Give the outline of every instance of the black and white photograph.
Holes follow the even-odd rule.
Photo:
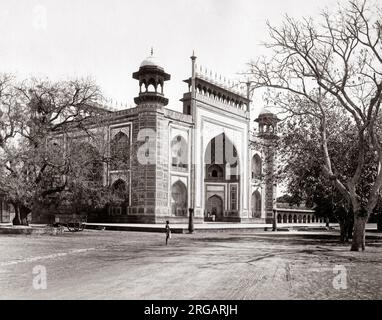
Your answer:
[[[382,3],[377,0],[68,0],[0,0],[0,249],[0,300],[139,300],[138,314],[148,319],[217,316],[221,318],[241,317],[240,301],[255,301],[382,300]]]

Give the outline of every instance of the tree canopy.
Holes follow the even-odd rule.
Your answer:
[[[86,79],[55,82],[33,79],[19,83],[11,75],[1,75],[0,80],[0,191],[6,195],[9,202],[14,206],[16,214],[14,224],[25,224],[27,215],[35,206],[52,202],[57,205],[63,201],[67,201],[75,199],[95,205],[102,202],[102,175],[101,168],[107,161],[103,136],[104,126],[99,122],[106,111],[101,108],[99,104],[102,97],[98,86]],[[83,141],[81,145],[77,140]]]
[[[321,19],[303,18],[299,20],[286,16],[281,26],[268,25],[270,40],[264,44],[271,51],[271,58],[261,57],[250,63],[249,73],[254,88],[268,87],[268,100],[280,107],[290,118],[302,117],[309,122],[303,134],[320,147],[313,151],[321,154],[320,160],[321,171],[353,209],[355,223],[352,250],[365,249],[365,228],[366,222],[377,203],[382,181],[382,157],[381,112],[380,107],[382,99],[382,11],[379,5],[365,1],[350,1],[344,6],[339,5],[335,11],[324,10],[321,15]],[[330,121],[347,121],[348,130],[354,138],[353,148],[343,150],[345,162],[335,158],[332,151],[342,146],[341,141],[335,142],[332,138],[335,134],[335,127],[331,126]],[[362,192],[365,174],[369,178],[368,183],[369,187],[367,193]],[[331,117],[332,108],[336,109],[337,117]],[[369,165],[377,170],[368,175]]]

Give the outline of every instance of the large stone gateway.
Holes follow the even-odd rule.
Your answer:
[[[197,66],[195,56],[191,57],[192,72],[190,77],[184,81],[188,86],[188,91],[182,96],[183,112],[174,111],[166,107],[170,103],[165,96],[165,84],[171,77],[152,54],[141,63],[138,71],[133,73],[133,78],[138,81],[138,95],[134,99],[136,106],[132,108],[110,112],[108,116],[106,132],[99,136],[106,142],[107,157],[111,159],[110,164],[102,166],[94,164],[94,171],[98,171],[96,182],[109,187],[118,201],[107,206],[103,211],[88,215],[88,219],[94,222],[119,222],[164,223],[167,219],[174,223],[188,223],[189,208],[194,208],[194,223],[211,222],[269,222],[275,201],[276,187],[273,175],[275,152],[272,142],[276,136],[277,119],[270,111],[263,112],[258,116],[259,135],[250,134],[252,129],[249,94],[231,82],[225,81]],[[64,215],[64,211],[50,212],[49,220],[58,221]],[[46,222],[42,211],[32,217],[32,222]]]

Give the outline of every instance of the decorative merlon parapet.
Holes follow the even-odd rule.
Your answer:
[[[247,94],[246,92],[246,88],[243,84],[238,81],[232,80],[225,77],[219,74],[219,75],[215,72],[199,65],[195,64],[195,76],[206,81],[226,90],[243,97],[246,98]]]
[[[127,104],[125,101],[124,103],[120,101],[114,100],[111,98],[104,98],[100,100],[99,104],[100,106],[108,111],[115,112],[122,109],[132,108],[132,106]]]
[[[239,115],[243,117],[249,118],[249,113],[246,109],[246,105],[238,106],[237,106],[215,99],[215,97],[208,96],[197,92],[195,96],[196,99],[200,101],[214,106],[226,111]]]
[[[311,209],[304,209],[288,208],[278,207],[276,203],[276,207],[273,208],[279,212],[287,212],[304,213],[315,213],[315,210]]]

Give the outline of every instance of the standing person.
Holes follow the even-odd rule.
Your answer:
[[[171,239],[171,230],[169,225],[169,221],[167,219],[165,227],[166,239],[166,245],[168,244],[168,240]]]

